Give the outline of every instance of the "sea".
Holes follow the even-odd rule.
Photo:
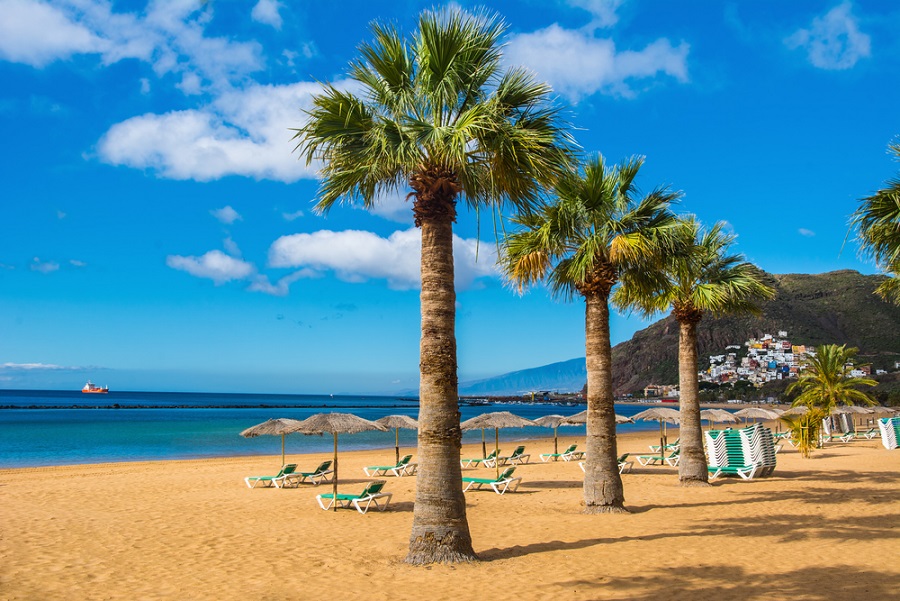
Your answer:
[[[0,468],[12,468],[97,463],[260,455],[281,455],[281,439],[277,436],[241,437],[239,432],[272,418],[304,419],[316,413],[329,412],[352,413],[371,421],[394,413],[418,418],[418,400],[404,397],[374,396],[129,392],[112,391],[107,394],[87,394],[73,391],[0,390]],[[510,411],[529,420],[551,414],[572,415],[585,409],[583,404],[484,402],[480,404],[460,404],[462,421],[491,411]],[[339,449],[352,450],[384,448],[394,450],[395,432],[374,431],[339,436]],[[286,436],[285,453],[330,453],[333,448],[333,437],[294,434]],[[500,430],[500,441],[521,441],[552,436],[552,428],[527,427]],[[400,446],[415,449],[416,431],[400,429]],[[656,422],[618,425],[618,431],[656,430]],[[629,417],[642,409],[639,405],[616,404],[616,412]],[[482,431],[464,432],[463,443],[474,443],[482,440]],[[584,434],[584,426],[560,427],[559,435]],[[493,431],[487,433],[488,442],[493,440]]]

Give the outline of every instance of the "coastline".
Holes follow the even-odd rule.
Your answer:
[[[277,472],[281,455],[1,469],[0,486],[4,499],[3,535],[0,539],[0,590],[4,599],[230,599],[245,598],[284,599],[358,596],[361,591],[374,598],[420,599],[425,589],[430,599],[481,599],[500,582],[520,599],[698,599],[698,590],[722,600],[791,598],[802,600],[890,598],[900,585],[900,566],[882,560],[896,553],[900,515],[900,456],[875,440],[832,445],[805,461],[789,447],[780,453],[774,476],[747,482],[726,478],[705,489],[679,487],[676,467],[639,467],[623,477],[628,514],[592,516],[580,514],[582,473],[575,462],[540,463],[537,454],[552,450],[552,438],[524,441],[535,462],[516,469],[523,479],[519,492],[500,496],[488,491],[466,493],[468,518],[475,548],[482,561],[471,565],[413,568],[403,563],[412,521],[415,479],[387,477],[386,491],[394,494],[388,512],[360,515],[354,511],[322,512],[313,498],[330,486],[248,490],[242,477]],[[369,480],[360,468],[393,460],[392,449],[340,452],[341,492],[359,492]],[[657,439],[652,432],[620,434],[619,452],[642,452]],[[309,470],[331,454],[289,454],[287,460]],[[480,456],[480,444],[464,444],[462,456]],[[583,436],[564,435],[559,444],[583,443]],[[465,475],[488,475],[489,469],[464,470]]]

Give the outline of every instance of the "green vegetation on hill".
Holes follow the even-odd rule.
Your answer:
[[[701,366],[706,366],[709,354],[724,354],[726,345],[741,345],[750,338],[785,330],[793,344],[815,345],[837,343],[859,348],[859,359],[881,369],[893,370],[894,363],[900,359],[900,306],[888,304],[873,293],[885,277],[864,275],[852,270],[842,270],[821,274],[766,274],[765,283],[777,291],[775,299],[761,304],[762,312],[759,316],[741,316],[705,317],[698,327],[698,343]],[[616,394],[639,393],[647,384],[675,384],[678,380],[678,324],[671,315],[634,334],[631,340],[616,345],[613,349],[613,383]]]

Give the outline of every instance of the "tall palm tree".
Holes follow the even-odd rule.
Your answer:
[[[887,181],[887,186],[874,194],[861,200],[861,204],[851,217],[851,224],[856,229],[862,252],[874,260],[885,272],[890,277],[877,288],[876,292],[890,302],[900,305],[900,175]],[[889,148],[895,155],[900,161],[900,143],[890,144]]]
[[[634,181],[644,159],[632,158],[613,168],[606,168],[602,157],[598,156],[586,162],[582,174],[570,174],[561,178],[555,189],[557,201],[537,212],[522,214],[512,220],[522,228],[506,237],[502,249],[501,264],[508,278],[522,290],[529,285],[545,279],[553,292],[565,298],[581,295],[585,302],[586,361],[588,410],[584,489],[585,513],[625,512],[622,482],[618,472],[612,380],[609,320],[609,297],[623,272],[634,268],[656,252],[665,232],[675,221],[668,207],[680,194],[659,188],[640,199]]]
[[[308,163],[321,160],[321,184],[317,209],[324,212],[339,203],[356,201],[371,207],[382,195],[409,186],[415,225],[421,229],[421,304],[419,462],[414,516],[407,562],[416,564],[475,560],[466,515],[459,462],[461,440],[458,401],[452,225],[456,219],[456,201],[462,199],[469,207],[499,210],[505,203],[524,210],[539,202],[544,188],[569,167],[573,144],[550,97],[551,89],[520,68],[502,69],[499,40],[506,27],[496,16],[447,10],[422,12],[414,35],[405,39],[392,26],[373,24],[373,41],[360,46],[360,58],[352,63],[349,75],[354,84],[349,90],[326,84],[323,93],[314,97],[306,124],[296,130],[297,149]]]
[[[735,237],[725,233],[721,221],[706,231],[694,217],[680,219],[676,240],[676,249],[654,270],[628,272],[623,279],[623,284],[616,292],[614,302],[619,307],[637,309],[648,315],[670,308],[679,325],[680,438],[679,481],[684,486],[708,486],[708,475],[700,421],[697,336],[697,327],[706,313],[758,312],[757,299],[774,297],[774,291],[763,283],[758,268],[744,261],[742,256],[726,254]]]

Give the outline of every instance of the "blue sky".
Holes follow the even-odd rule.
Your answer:
[[[385,393],[417,387],[419,325],[417,232],[402,196],[386,198],[374,212],[343,206],[322,217],[310,209],[317,190],[316,172],[292,155],[291,133],[321,81],[340,82],[373,20],[393,21],[407,33],[428,2],[155,1],[143,2],[0,0],[0,118],[5,136],[0,164],[0,388],[78,388],[89,378],[118,390]],[[704,222],[727,221],[738,237],[736,249],[767,271],[816,273],[847,268],[873,273],[851,242],[841,251],[855,203],[898,171],[885,150],[900,132],[896,98],[900,89],[900,7],[889,1],[710,2],[706,1],[537,0],[456,4],[464,8],[485,5],[504,16],[509,26],[504,60],[528,67],[553,85],[584,149],[617,161],[636,153],[648,157],[639,182],[645,190],[664,183],[685,192],[680,211],[694,213]],[[456,230],[460,380],[468,380],[577,357],[584,354],[583,304],[554,302],[542,288],[519,297],[505,287],[493,267],[493,228],[462,212]],[[615,316],[611,325],[614,344],[646,325],[637,317]]]

